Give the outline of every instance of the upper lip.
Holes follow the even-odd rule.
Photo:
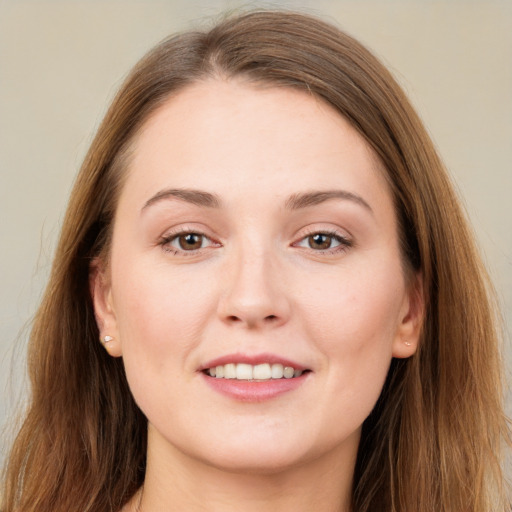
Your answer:
[[[203,371],[214,367],[232,363],[243,363],[253,365],[268,363],[271,364],[281,364],[284,366],[292,367],[296,370],[306,371],[307,367],[299,363],[275,354],[265,353],[251,355],[239,353],[225,355],[208,361],[199,368],[199,371]]]

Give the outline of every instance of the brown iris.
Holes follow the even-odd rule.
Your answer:
[[[313,249],[323,250],[328,249],[331,247],[333,237],[330,235],[318,233],[308,237],[308,242],[309,246]]]
[[[180,248],[184,250],[191,250],[200,249],[202,245],[203,239],[203,235],[198,234],[194,233],[188,233],[178,236],[178,240]]]

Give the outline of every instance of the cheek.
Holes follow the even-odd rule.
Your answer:
[[[161,421],[165,424],[174,421],[166,417],[160,419],[162,412],[170,410],[164,404],[186,410],[186,402],[193,400],[182,393],[194,376],[190,355],[200,343],[201,335],[212,308],[212,298],[206,293],[208,288],[178,272],[169,273],[168,269],[135,262],[131,265],[125,260],[118,268],[118,278],[113,289],[120,340],[122,344],[122,355],[128,383],[135,400],[147,417]]]
[[[375,268],[371,271],[353,269],[339,276],[326,276],[325,282],[319,284],[313,288],[309,287],[308,294],[303,297],[303,315],[307,316],[309,325],[315,326],[317,336],[333,350],[349,350],[362,351],[369,347],[375,349],[382,346],[391,350],[391,343],[397,331],[400,320],[400,313],[405,295],[404,281],[400,268],[392,269],[397,265],[390,264],[389,266],[383,265],[381,269]]]
[[[165,371],[163,363],[177,365],[187,360],[179,356],[188,353],[197,343],[213,308],[213,302],[207,287],[201,285],[200,278],[194,279],[184,272],[169,272],[167,268],[155,267],[148,264],[131,264],[124,262],[118,266],[117,280],[113,280],[113,294],[120,339],[122,343],[123,356],[127,370],[133,365],[135,370],[140,373],[147,367],[148,371]]]
[[[335,286],[335,280],[331,280],[328,286],[312,290],[303,304],[302,315],[304,326],[310,338],[315,340],[317,347],[324,357],[324,364],[328,367],[326,388],[333,395],[340,396],[338,412],[347,415],[347,407],[354,415],[367,417],[380,393],[386,377],[392,357],[392,350],[400,322],[400,313],[405,293],[404,281],[399,267],[394,273],[392,264],[380,273],[377,268],[370,272],[352,272],[339,281],[339,285]]]

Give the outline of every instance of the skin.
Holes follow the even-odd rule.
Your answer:
[[[362,424],[379,396],[392,357],[409,357],[416,351],[422,308],[418,298],[419,279],[406,279],[399,249],[395,211],[383,168],[362,137],[331,107],[305,93],[283,88],[264,87],[235,80],[212,79],[190,86],[167,101],[145,124],[137,136],[115,218],[111,255],[107,266],[97,260],[90,278],[100,332],[114,337],[105,347],[113,357],[122,356],[131,390],[149,423],[148,462],[144,490],[127,505],[126,510],[289,511],[349,511],[352,478]],[[245,402],[221,394],[208,385],[200,369],[211,359],[234,353],[252,355],[266,352],[295,361],[310,370],[298,388],[267,400]],[[195,204],[187,198],[161,193],[170,190],[196,189],[215,195],[218,205]],[[298,194],[343,190],[341,197],[317,198],[315,204],[289,204]],[[200,233],[198,250],[180,246],[179,233]]]

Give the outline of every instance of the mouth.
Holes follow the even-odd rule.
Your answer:
[[[262,363],[253,365],[246,363],[227,363],[227,364],[212,366],[201,371],[206,375],[216,379],[229,379],[243,381],[258,381],[256,382],[286,379],[292,379],[300,377],[305,373],[311,372],[309,369],[303,369],[279,363]]]

